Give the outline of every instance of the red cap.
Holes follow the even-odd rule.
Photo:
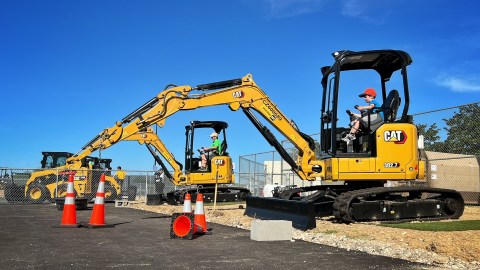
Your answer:
[[[363,97],[367,95],[369,95],[375,98],[377,94],[376,95],[376,91],[372,88],[367,88],[363,93],[359,95],[359,97]]]

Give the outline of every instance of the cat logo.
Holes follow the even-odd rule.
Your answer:
[[[384,134],[384,140],[387,142],[393,142],[396,144],[403,144],[406,142],[407,138],[407,136],[405,132],[401,130],[393,130],[391,131],[385,131]]]
[[[233,98],[243,98],[244,96],[244,92],[242,91],[235,91],[233,94]]]
[[[223,166],[224,164],[224,160],[222,159],[218,159],[214,160],[214,162],[215,165]]]

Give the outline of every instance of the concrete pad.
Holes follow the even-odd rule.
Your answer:
[[[262,220],[254,219],[251,224],[251,235],[250,239],[256,241],[290,241],[292,238],[292,222],[284,220]]]
[[[115,200],[115,207],[129,207],[130,205],[130,201],[126,200]]]

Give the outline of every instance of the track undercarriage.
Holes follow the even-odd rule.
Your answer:
[[[274,192],[274,198],[256,197],[247,197],[246,215],[262,219],[278,219],[291,220],[294,227],[303,230],[315,228],[315,217],[334,216],[337,221],[347,223],[377,221],[387,222],[426,221],[446,219],[457,219],[463,214],[464,206],[464,201],[459,192],[453,190],[423,187],[377,187],[351,190],[343,186],[334,187],[318,186],[301,188],[293,187],[278,189]],[[309,192],[309,196],[299,196],[303,192]]]
[[[166,199],[167,203],[172,205],[183,204],[185,195],[188,192],[191,196],[192,202],[195,202],[197,193],[199,192],[203,195],[205,203],[213,202],[215,198],[215,185],[207,186],[190,187],[177,190],[167,193],[167,197]],[[240,202],[245,201],[247,196],[251,194],[247,188],[230,186],[217,186],[217,195],[216,202]]]

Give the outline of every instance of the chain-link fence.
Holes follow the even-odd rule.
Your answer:
[[[422,157],[427,161],[426,178],[418,181],[399,183],[405,185],[424,185],[428,186],[454,189],[460,191],[468,204],[480,204],[480,198],[480,143],[477,135],[479,130],[478,125],[480,121],[480,107],[478,102],[471,104],[414,114],[414,121],[425,140],[425,150]],[[62,197],[66,191],[66,183],[68,175],[61,174],[54,169],[45,170],[9,168],[0,168],[0,203],[39,203],[54,202],[55,197]],[[126,171],[125,179],[116,179],[117,171],[101,171],[90,170],[77,172],[75,179],[75,191],[77,196],[94,197],[101,173],[106,173],[106,192],[112,199],[119,198],[127,198],[131,200],[147,200],[147,194],[164,194],[180,188],[161,178],[158,172],[152,171]],[[245,187],[251,190],[252,194],[260,196],[269,194],[263,194],[263,190],[266,185],[319,185],[319,181],[303,181],[291,171],[289,165],[285,163],[276,151],[270,151],[240,156],[235,186]],[[296,150],[287,140],[281,143],[293,157]],[[319,134],[312,134],[312,138],[319,144]]]
[[[149,199],[147,195],[155,195],[162,194],[166,197],[166,193],[185,188],[194,188],[194,186],[177,186],[161,173],[161,171],[139,171],[129,170],[119,174],[117,170],[75,170],[74,179],[74,189],[76,198],[86,198],[91,201],[95,198],[102,173],[105,175],[105,198],[106,202],[112,202],[116,200],[123,200],[148,202]],[[58,200],[65,197],[67,190],[69,174],[55,169],[29,169],[7,168],[0,168],[0,204],[28,204],[51,203],[58,203]],[[252,183],[249,178],[242,179],[242,176],[236,176],[240,177],[230,186],[250,188]],[[153,196],[150,198],[158,198],[158,196]]]
[[[480,204],[480,140],[478,139],[480,116],[480,102],[470,104],[442,109],[422,113],[414,114],[414,122],[417,126],[419,130],[419,134],[424,136],[425,154],[425,158],[427,162],[425,185],[433,187],[454,189],[461,193],[467,204]]]
[[[119,199],[133,201],[135,200],[146,201],[147,194],[165,194],[178,188],[175,185],[166,179],[162,178],[159,172],[151,171],[125,171],[125,176],[119,177],[116,170],[111,171],[95,170],[76,170],[74,176],[74,189],[76,197],[94,199],[97,191],[101,175],[105,174],[105,197],[107,202]],[[65,174],[55,169],[30,169],[8,168],[0,168],[0,204],[8,203],[12,204],[51,203],[55,202],[55,198],[64,198],[66,193],[69,174]]]
[[[461,192],[467,204],[480,204],[480,141],[478,137],[480,118],[480,102],[414,114],[413,119],[418,128],[419,134],[423,136],[425,149],[422,153],[422,158],[427,162],[426,178],[415,181],[401,182],[394,182],[398,185],[411,185],[435,187],[453,189]],[[317,181],[302,181],[296,174],[292,173],[289,165],[283,161],[276,151],[251,154],[239,157],[239,177],[249,184],[252,191],[255,195],[264,195],[262,191],[265,185],[295,185],[300,186],[321,184]],[[283,141],[282,145],[293,158],[297,151],[289,141]],[[310,135],[319,145],[320,133]]]

